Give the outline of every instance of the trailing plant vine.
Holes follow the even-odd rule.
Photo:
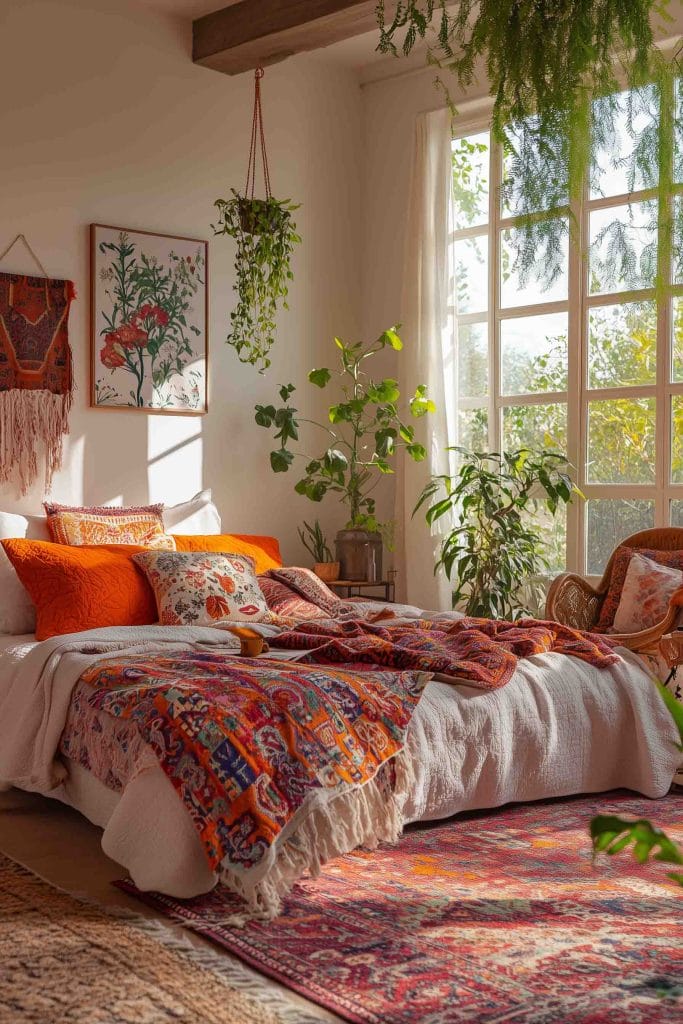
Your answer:
[[[387,21],[384,0],[377,0],[380,52],[408,54],[420,39],[428,42],[427,63],[452,75],[463,89],[471,85],[481,65],[485,65],[494,99],[491,121],[492,137],[504,147],[505,166],[500,199],[507,215],[520,217],[511,241],[516,271],[523,285],[531,276],[548,287],[561,272],[563,243],[575,221],[572,206],[581,195],[588,175],[591,186],[599,189],[599,168],[591,158],[591,151],[616,168],[626,166],[627,189],[653,188],[657,194],[649,212],[650,228],[657,227],[664,243],[677,231],[683,239],[683,202],[671,203],[671,180],[683,181],[683,87],[675,77],[681,73],[680,50],[669,59],[654,44],[651,16],[667,19],[667,0],[462,0],[454,7],[446,0],[398,0],[393,17]],[[638,255],[629,234],[615,220],[595,242],[606,247],[608,271],[615,275],[625,270],[665,285],[652,248]],[[613,150],[621,127],[633,140],[632,152],[626,156]],[[643,120],[638,114],[662,98],[661,115]],[[440,73],[437,81],[450,99],[447,81]],[[679,255],[677,273],[683,272]]]
[[[237,245],[234,289],[239,299],[231,314],[231,329],[226,341],[234,347],[241,362],[252,364],[262,373],[270,366],[269,352],[274,341],[278,303],[287,309],[288,286],[293,277],[290,267],[290,259],[295,245],[301,242],[291,215],[299,207],[288,200],[276,200],[272,195],[261,102],[261,81],[264,75],[263,68],[257,67],[254,78],[254,101],[249,159],[244,194],[232,189],[232,200],[218,199],[214,204],[219,212],[219,225],[212,225],[215,234],[225,234],[235,239]],[[259,150],[261,155],[265,194],[265,199],[255,198],[256,171]]]
[[[226,341],[234,347],[241,362],[250,363],[263,372],[270,366],[269,352],[274,341],[278,303],[282,301],[283,308],[287,309],[288,284],[294,278],[290,266],[290,259],[295,245],[301,242],[291,215],[298,207],[287,200],[277,200],[271,197],[265,200],[246,199],[232,188],[233,198],[229,200],[219,199],[214,202],[219,211],[219,224],[212,227],[216,234],[225,234],[235,239],[237,244],[234,290],[239,298],[231,314],[231,329]]]

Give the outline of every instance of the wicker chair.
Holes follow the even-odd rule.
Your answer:
[[[562,574],[553,581],[548,592],[546,603],[546,618],[574,628],[590,631],[598,622],[602,605],[608,590],[615,556],[614,551],[608,562],[601,580],[595,588],[580,576],[570,573]],[[682,610],[683,592],[683,587],[672,598],[665,618],[655,626],[637,633],[627,634],[611,634],[611,638],[617,639],[622,646],[644,653],[654,652],[657,648],[661,637],[675,627]],[[673,527],[641,531],[623,540],[619,545],[634,548],[646,548],[664,551],[683,550],[683,528]]]

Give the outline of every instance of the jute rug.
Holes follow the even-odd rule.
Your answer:
[[[683,1019],[683,891],[666,878],[666,864],[637,865],[629,853],[592,863],[588,822],[598,812],[650,818],[679,839],[683,838],[683,795],[651,801],[624,792],[512,807],[407,832],[396,846],[347,856],[328,863],[319,879],[301,882],[287,898],[284,915],[269,924],[255,922],[240,930],[222,924],[235,902],[220,886],[206,897],[185,902],[148,894],[137,894],[176,920],[219,943],[254,966],[355,1024],[672,1024]]]
[[[84,903],[54,888],[0,854],[0,1024],[174,1024],[294,1024],[311,1019],[272,990],[262,990],[257,978],[219,951],[197,949],[162,924],[118,908],[105,909]]]

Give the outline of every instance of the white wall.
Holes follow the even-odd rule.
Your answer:
[[[253,403],[272,400],[278,383],[304,384],[309,368],[329,361],[333,334],[352,335],[360,328],[360,267],[362,118],[360,89],[352,73],[330,65],[321,55],[302,56],[267,70],[263,101],[275,194],[304,202],[296,218],[305,242],[295,256],[290,313],[283,316],[270,371],[262,378],[251,366],[243,367],[224,341],[232,299],[232,241],[212,236],[213,200],[244,180],[251,123],[252,75],[231,78],[191,64],[189,24],[148,11],[129,0],[2,0],[0,7],[0,249],[18,232],[24,232],[51,276],[74,279],[79,297],[71,311],[70,328],[77,388],[63,467],[51,491],[56,500],[75,503],[179,501],[203,486],[212,486],[227,530],[277,534],[288,558],[302,558],[295,525],[318,510],[293,492],[294,474],[274,476],[268,465],[269,437],[253,423]],[[205,418],[178,417],[89,409],[89,276],[88,225],[91,221],[210,239],[210,412]],[[0,487],[0,508],[37,511],[44,496],[40,481],[23,500],[13,487]],[[34,271],[30,260],[18,248],[1,264],[2,271]],[[336,519],[331,505],[320,518]],[[308,410],[302,390],[298,407]]]

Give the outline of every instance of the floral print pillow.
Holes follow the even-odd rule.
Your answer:
[[[626,546],[619,546],[614,553],[609,589],[603,601],[598,622],[594,628],[594,632],[608,632],[613,625],[617,610],[620,603],[627,572],[632,558],[635,553],[650,560],[658,565],[663,565],[671,568],[683,570],[683,550],[668,551],[642,548],[636,549]]]
[[[155,595],[160,623],[164,625],[184,625],[211,626],[230,621],[271,621],[272,617],[256,578],[253,560],[247,556],[205,552],[144,551],[132,557],[145,574]]]
[[[668,610],[671,598],[676,591],[683,587],[683,571],[659,564],[639,553],[634,553],[631,558],[627,570],[619,603],[611,632],[618,633],[633,633],[650,628],[663,620]]]

